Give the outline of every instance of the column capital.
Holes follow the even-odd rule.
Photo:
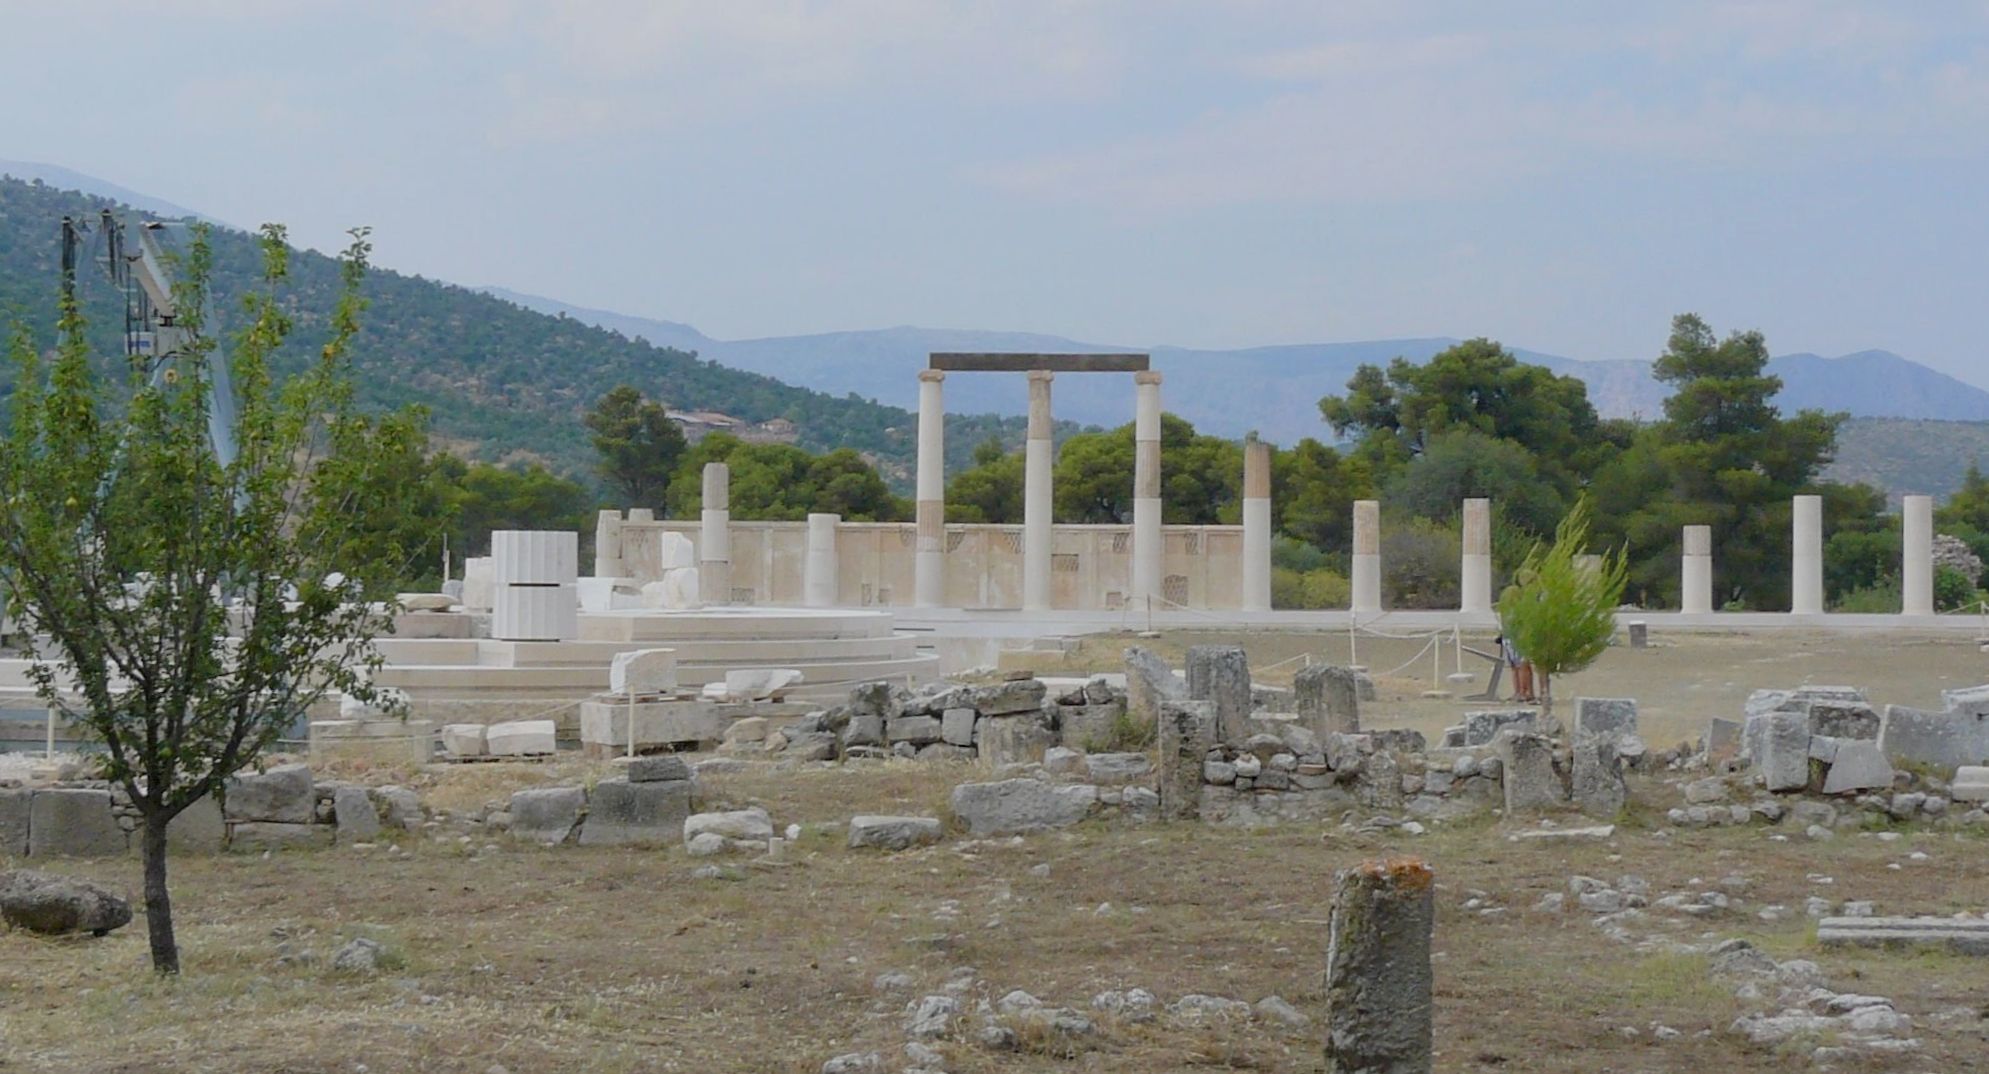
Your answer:
[[[1054,380],[1054,374],[1051,370],[1039,369],[1032,369],[1027,372],[1027,379],[1033,383],[1047,383]]]
[[[1163,379],[1161,372],[1154,370],[1145,370],[1134,373],[1135,384],[1139,386],[1157,386],[1161,384]]]
[[[946,378],[945,371],[929,368],[919,371],[918,378],[921,382],[940,383]]]

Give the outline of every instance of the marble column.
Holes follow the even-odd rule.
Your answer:
[[[945,544],[943,371],[929,369],[919,372],[919,404],[917,434],[916,520],[914,603],[919,608],[937,608],[944,604]]]
[[[1271,607],[1271,550],[1272,544],[1271,447],[1251,433],[1245,439],[1242,511],[1243,539],[1241,608],[1245,611],[1269,611]]]
[[[1025,462],[1023,556],[1023,611],[1048,611],[1052,604],[1053,489],[1052,484],[1053,456],[1051,401],[1052,372],[1045,370],[1032,370],[1028,372],[1029,402]]]
[[[810,607],[833,607],[837,605],[839,593],[839,564],[837,550],[837,533],[841,520],[839,515],[831,513],[810,513],[807,518],[806,548],[804,564],[804,604]]]
[[[702,501],[699,553],[700,589],[706,604],[727,604],[731,602],[731,559],[729,535],[729,466],[722,462],[709,462],[702,470]]]
[[[508,641],[567,641],[577,637],[578,534],[571,531],[503,531],[492,533],[494,597],[491,638]]]
[[[1815,495],[1794,496],[1792,534],[1793,544],[1792,567],[1792,614],[1803,615],[1821,614],[1823,610],[1823,543],[1822,498]]]
[[[1906,495],[1902,503],[1902,614],[1930,616],[1934,614],[1934,570],[1932,557],[1933,535],[1933,504],[1930,495]]]
[[[1353,503],[1353,547],[1351,571],[1352,609],[1357,615],[1381,612],[1380,503],[1374,500],[1360,500]]]
[[[1712,528],[1707,525],[1690,525],[1683,528],[1681,574],[1681,611],[1686,614],[1709,614],[1713,611],[1712,600],[1713,587],[1712,568]]]
[[[1133,504],[1132,561],[1132,587],[1133,607],[1152,609],[1163,596],[1163,514],[1161,484],[1161,433],[1160,372],[1148,370],[1134,373],[1136,392],[1135,453],[1135,483]]]
[[[623,576],[625,572],[622,557],[622,533],[623,519],[620,510],[603,509],[597,512],[593,577],[610,578]]]
[[[1489,613],[1492,608],[1491,501],[1485,498],[1469,498],[1463,501],[1461,532],[1461,555],[1460,612],[1467,614]]]

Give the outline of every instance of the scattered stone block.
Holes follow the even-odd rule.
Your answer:
[[[979,715],[975,709],[967,707],[950,707],[943,709],[941,717],[941,739],[946,743],[961,747],[971,747],[975,745],[975,725]]]
[[[943,832],[939,819],[923,817],[860,815],[852,818],[849,824],[848,847],[853,848],[873,848],[900,852],[915,846],[931,845],[940,841]]]
[[[1084,756],[1079,750],[1059,746],[1050,748],[1043,753],[1042,762],[1044,770],[1053,775],[1073,775],[1084,765]]]
[[[224,798],[224,810],[227,821],[239,821],[308,824],[315,819],[317,797],[310,769],[301,763],[272,767],[263,773],[243,773],[227,781]]]
[[[29,851],[29,835],[32,791],[25,788],[0,789],[0,856],[25,857]]]
[[[723,736],[723,742],[728,745],[758,744],[764,742],[770,730],[769,721],[764,717],[745,717],[733,721],[727,728]]]
[[[1247,735],[1246,725],[1251,712],[1251,683],[1246,650],[1237,646],[1200,645],[1190,647],[1187,653],[1187,685],[1190,699],[1211,701],[1215,707],[1218,741],[1227,741]]]
[[[1823,781],[1822,794],[1843,794],[1867,790],[1888,789],[1893,785],[1894,771],[1882,750],[1873,741],[1852,740],[1839,743]]]
[[[1821,946],[1888,947],[1942,947],[1959,954],[1989,956],[1989,920],[1928,917],[1911,918],[1859,917],[1826,917],[1818,923],[1817,938]]]
[[[1616,830],[1615,824],[1590,826],[1528,829],[1511,833],[1507,841],[1528,842],[1550,842],[1588,840],[1607,840],[1614,837]]]
[[[1047,691],[1046,685],[1038,679],[1029,678],[1002,682],[974,688],[968,695],[968,705],[984,716],[1001,716],[1039,711],[1044,707]]]
[[[1531,732],[1536,729],[1538,714],[1535,709],[1466,712],[1462,745],[1466,747],[1488,746],[1502,729],[1510,728]]]
[[[710,833],[731,840],[763,843],[774,835],[769,815],[764,809],[753,808],[744,810],[708,812],[688,816],[682,823],[683,838],[688,841],[701,834]]]
[[[1870,740],[1878,738],[1882,721],[1877,711],[1863,701],[1820,700],[1810,702],[1807,708],[1810,731],[1814,735],[1843,739],[1855,739]]]
[[[1541,735],[1507,729],[1499,732],[1492,743],[1501,760],[1505,808],[1507,816],[1556,808],[1567,801],[1566,792],[1553,766],[1553,740]]]
[[[425,820],[425,813],[418,794],[410,788],[397,785],[388,785],[373,789],[372,793],[378,806],[384,815],[385,823],[390,827],[402,830],[412,830],[420,826]]]
[[[1293,700],[1300,724],[1322,736],[1333,733],[1354,734],[1360,731],[1359,704],[1361,697],[1358,675],[1349,668],[1327,665],[1313,665],[1301,670],[1294,678]]]
[[[1135,721],[1146,726],[1156,726],[1160,716],[1160,704],[1163,699],[1188,700],[1187,685],[1165,662],[1148,650],[1135,646],[1124,651],[1128,714]]]
[[[509,800],[510,832],[514,837],[546,845],[557,845],[567,841],[580,823],[582,812],[587,803],[584,790],[578,786],[528,789],[514,792]]]
[[[922,745],[940,740],[942,727],[939,719],[929,716],[901,716],[887,721],[886,738],[890,743],[909,742],[915,745]]]
[[[1123,784],[1142,779],[1152,773],[1153,765],[1144,753],[1099,753],[1086,755],[1084,762],[1089,780],[1096,784]]]
[[[1956,802],[1978,802],[1989,801],[1989,767],[1981,766],[1962,766],[1958,770],[1951,786],[1950,797]]]
[[[1709,722],[1706,740],[1706,746],[1709,763],[1715,766],[1724,766],[1738,759],[1741,749],[1741,724],[1737,721],[1714,717]]]
[[[1006,835],[1065,827],[1077,823],[1090,814],[1098,799],[1098,788],[1087,785],[1055,785],[1032,779],[1012,779],[998,782],[960,784],[954,788],[950,799],[952,811],[974,836]]]
[[[1433,981],[1431,946],[1435,914],[1433,875],[1420,861],[1371,862],[1342,872],[1336,877],[1336,892],[1330,917],[1325,992],[1327,1016],[1325,1057],[1327,1074],[1429,1074],[1433,1055]]]
[[[556,723],[551,720],[526,720],[491,724],[487,731],[488,752],[495,757],[552,755],[556,750]]]
[[[167,830],[168,846],[174,853],[217,854],[226,847],[227,827],[219,801],[210,793],[190,804],[169,822]]]
[[[692,785],[688,779],[634,781],[632,773],[629,780],[604,780],[597,783],[588,799],[588,812],[579,832],[578,841],[581,846],[656,846],[672,844],[679,840],[691,808]]]
[[[1044,722],[1042,712],[1031,711],[1017,714],[985,717],[977,723],[977,746],[981,760],[992,765],[1040,762],[1047,750],[1056,745],[1056,735]]]
[[[1767,790],[1774,792],[1801,790],[1808,785],[1810,771],[1809,741],[1810,735],[1806,713],[1775,711],[1759,717],[1760,731],[1753,760],[1764,781]]]
[[[1584,734],[1612,737],[1633,736],[1637,734],[1637,704],[1634,699],[1618,698],[1583,698],[1577,699],[1574,733],[1577,738]]]
[[[84,880],[45,872],[20,870],[0,874],[0,918],[9,926],[44,935],[64,935],[81,933],[102,936],[131,922],[133,915],[129,901],[105,888]]]
[[[1618,739],[1611,733],[1578,734],[1573,750],[1572,797],[1579,811],[1593,816],[1612,817],[1620,814],[1627,802],[1628,790],[1622,771],[1622,759],[1618,749]]]
[[[486,739],[487,727],[482,724],[447,724],[440,729],[443,748],[449,755],[460,758],[484,757],[489,753]]]
[[[680,757],[666,754],[660,755],[639,756],[625,761],[622,768],[629,783],[685,781],[692,779],[690,769]]]
[[[370,793],[365,787],[345,785],[333,790],[333,809],[338,838],[345,842],[370,842],[377,838],[381,831],[380,818]]]
[[[44,788],[33,791],[30,807],[28,856],[37,858],[61,856],[82,857],[102,857],[124,854],[127,849],[127,837],[113,813],[110,791],[89,789]]]
[[[1197,820],[1200,814],[1204,768],[1209,752],[1215,744],[1216,715],[1212,703],[1179,697],[1168,697],[1158,702],[1160,776],[1159,780],[1160,810],[1162,819],[1174,821]],[[1231,766],[1227,782],[1233,784],[1243,770]],[[1253,755],[1247,755],[1252,762],[1260,763]]]
[[[1894,762],[1915,763],[1947,768],[1989,763],[1989,711],[1977,712],[1965,709],[1940,713],[1927,712],[1897,705],[1887,705],[1879,736],[1881,748]]]

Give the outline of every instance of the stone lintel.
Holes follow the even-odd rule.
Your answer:
[[[1142,353],[991,353],[935,352],[930,354],[930,369],[945,372],[1016,372],[1041,371],[1074,373],[1093,372],[1115,373],[1147,371],[1150,366],[1150,356]]]

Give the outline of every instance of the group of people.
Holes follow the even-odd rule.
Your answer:
[[[1497,640],[1502,658],[1512,673],[1514,692],[1512,701],[1516,703],[1537,703],[1539,699],[1536,688],[1533,664],[1521,654],[1512,640],[1501,632]]]

